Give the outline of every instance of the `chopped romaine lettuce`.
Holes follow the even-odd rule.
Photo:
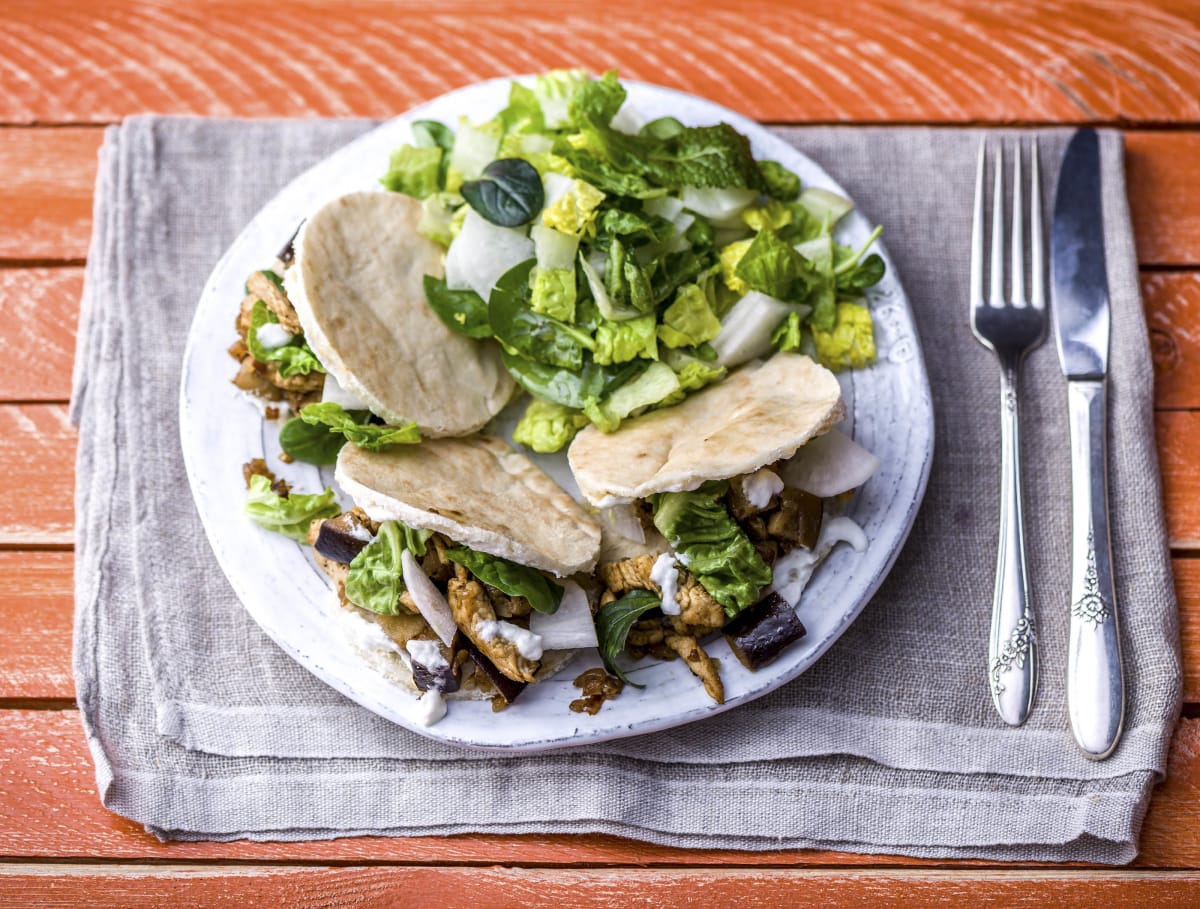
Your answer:
[[[529,404],[513,432],[513,441],[527,446],[537,453],[551,453],[559,450],[571,441],[579,430],[588,424],[588,418],[579,411],[556,403],[535,398]]]
[[[524,597],[536,612],[551,614],[557,610],[565,590],[535,569],[498,557],[461,546],[446,550],[445,555],[447,559],[463,566],[480,581],[498,589],[507,595]]]
[[[308,375],[313,372],[324,373],[324,368],[302,336],[294,336],[289,338],[285,344],[269,347],[264,346],[259,337],[259,330],[270,325],[278,325],[279,319],[262,300],[257,300],[251,310],[251,322],[246,338],[247,348],[256,361],[263,363],[276,363],[281,376],[288,377],[299,375]]]
[[[380,182],[390,191],[403,193],[419,199],[426,199],[441,189],[441,168],[444,150],[439,146],[423,147],[405,145],[394,151],[391,156],[388,170]]]
[[[694,347],[716,338],[721,333],[721,322],[712,311],[706,295],[701,287],[695,284],[687,284],[678,290],[674,302],[663,312],[663,323],[657,329],[658,337],[667,347]]]
[[[770,339],[771,344],[779,351],[791,352],[799,350],[801,343],[800,313],[793,310],[787,317],[773,332]]]
[[[327,487],[323,493],[308,495],[292,493],[285,496],[278,495],[271,488],[271,482],[266,476],[254,475],[250,479],[245,510],[249,517],[264,527],[302,542],[306,539],[310,524],[313,520],[336,516],[341,510],[336,501],[332,489]]]
[[[656,320],[654,314],[638,318],[616,322],[605,320],[600,323],[595,332],[595,346],[593,356],[596,363],[602,365],[627,362],[636,358],[657,359]]]
[[[398,615],[401,610],[399,601],[406,588],[403,578],[402,553],[406,549],[419,557],[426,554],[426,542],[432,534],[426,530],[415,530],[397,521],[386,521],[381,524],[377,535],[355,557],[350,564],[344,587],[346,598],[359,607],[383,615]]]
[[[584,233],[594,222],[597,209],[606,197],[603,192],[584,180],[566,177],[553,172],[544,176],[546,203],[542,213],[542,223],[561,232],[578,236]]]
[[[862,368],[874,362],[876,354],[871,317],[867,306],[839,301],[836,305],[836,322],[830,331],[826,331],[813,327],[812,333],[817,359],[829,369],[836,371],[849,367]]]
[[[367,422],[371,414],[362,411],[348,412],[339,404],[331,402],[308,404],[300,410],[300,417],[305,423],[315,426],[327,426],[330,432],[341,434],[344,438],[359,447],[371,451],[381,451],[396,445],[420,443],[421,438],[416,422],[411,422],[401,425],[384,425]]]
[[[627,417],[657,404],[680,391],[680,382],[673,369],[663,362],[651,362],[638,378],[627,382],[612,392],[607,401],[585,405],[583,411],[603,432],[611,432],[619,428],[621,421]]]
[[[568,323],[573,322],[575,317],[576,289],[575,269],[545,268],[536,265],[531,272],[531,307],[534,312]]]

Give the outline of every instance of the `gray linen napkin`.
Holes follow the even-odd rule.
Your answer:
[[[984,675],[997,518],[998,431],[996,367],[971,337],[966,316],[966,252],[978,132],[964,130],[817,128],[778,131],[829,170],[887,232],[887,243],[916,314],[935,399],[938,434],[933,472],[918,524],[890,576],[862,616],[813,670],[766,698],[701,723],[640,738],[537,756],[503,757],[438,744],[388,723],[336,694],[290,660],[248,618],[215,563],[194,510],[178,451],[177,393],[182,352],[195,302],[213,264],[255,211],[297,173],[370,127],[362,122],[236,122],[146,117],[110,129],[102,150],[72,411],[79,424],[76,667],[79,701],[104,804],[168,839],[296,839],[361,834],[608,832],[670,845],[752,849],[804,847],[1019,860],[1129,862],[1155,777],[1161,775],[1180,700],[1178,631],[1152,427],[1152,370],[1137,281],[1119,134],[1103,136],[1106,221],[1113,314],[1111,446],[1114,539],[1130,701],[1125,739],[1110,761],[1088,763],[1071,744],[1064,703],[1069,483],[1064,388],[1051,343],[1036,351],[1026,368],[1025,435],[1027,516],[1044,670],[1036,711],[1024,729],[1010,730],[993,714]],[[1068,134],[1040,133],[1048,199]]]

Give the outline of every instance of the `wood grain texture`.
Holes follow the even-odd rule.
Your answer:
[[[112,121],[142,111],[247,116],[387,116],[449,89],[494,76],[577,64],[596,71],[616,66],[626,75],[700,93],[768,121],[809,121],[1198,121],[1200,106],[1191,78],[1200,65],[1200,21],[1193,4],[1155,5],[1148,2],[984,4],[953,0],[915,4],[872,4],[859,0],[814,8],[776,0],[642,3],[638,0],[576,1],[558,11],[524,0],[484,4],[453,0],[431,7],[411,0],[384,6],[364,0],[330,4],[227,0],[80,4],[66,0],[5,0],[0,5],[0,62],[7,91],[0,96],[0,120],[11,123]]]
[[[1161,411],[1156,414],[1157,439],[1169,538],[1172,547],[1181,550],[1200,550],[1200,411]]]
[[[1158,409],[1200,408],[1200,273],[1144,273],[1141,282],[1145,305],[1155,372],[1155,404]],[[1197,470],[1200,470],[1200,451],[1197,455]]]
[[[6,327],[0,334],[0,401],[63,401],[69,397],[80,295],[83,287],[83,270],[79,268],[0,269],[0,323]]]
[[[663,907],[736,906],[740,909],[765,909],[837,906],[877,909],[935,904],[949,907],[1054,905],[1065,909],[1146,904],[1167,909],[1193,907],[1200,888],[1200,873],[1188,871],[1152,872],[1121,871],[1063,872],[1032,871],[820,870],[554,870],[373,867],[319,867],[293,868],[250,865],[230,868],[85,866],[61,868],[20,865],[0,868],[0,907],[56,906],[195,907],[226,909],[260,906],[388,905],[408,908],[485,906],[489,909],[526,909],[531,906],[559,905],[589,909],[627,909],[631,906]]]
[[[1171,133],[1171,154],[1162,154],[1161,133],[1131,132],[1126,134],[1127,190],[1131,204],[1139,262],[1164,265],[1200,263],[1200,204],[1193,204],[1200,196],[1194,189],[1200,185],[1200,132]],[[1200,5],[1195,12],[1196,20],[1200,24]],[[1200,99],[1200,87],[1195,92]]]
[[[71,663],[73,592],[73,554],[69,552],[0,552],[0,576],[5,578],[5,594],[0,600],[0,626],[3,630],[4,644],[0,649],[0,699],[61,699],[74,697]]]
[[[931,865],[944,863],[901,858],[799,850],[760,853],[673,849],[606,836],[469,836],[406,838],[356,838],[311,842],[161,843],[137,824],[106,811],[99,804],[91,762],[75,711],[0,711],[0,861],[57,857],[65,859],[109,858],[131,861],[158,860],[220,860],[440,864],[499,864],[533,866],[591,865],[788,867],[793,866]],[[1200,720],[1182,720],[1172,745],[1168,779],[1156,792],[1142,831],[1142,852],[1135,866],[1145,868],[1200,868]]]
[[[1173,569],[1180,621],[1181,646],[1183,666],[1183,698],[1185,703],[1200,703],[1200,558],[1173,559]]]
[[[0,187],[0,260],[80,260],[86,255],[91,231],[91,206],[97,154],[104,131],[90,128],[40,129],[0,128],[0,167],[7,177]],[[1140,264],[1188,266],[1200,265],[1200,194],[1186,191],[1186,187],[1200,185],[1200,132],[1128,132],[1128,185]],[[408,106],[396,106],[380,116],[391,116]]]
[[[0,408],[0,515],[0,545],[26,545],[69,544],[73,541],[74,471],[76,432],[69,424],[65,405],[2,405]]]
[[[0,129],[0,173],[4,174],[0,190],[0,259],[22,261],[39,260],[84,259],[91,231],[92,199],[102,130],[90,128],[65,128],[52,130]],[[0,86],[9,86],[3,77],[5,29],[0,29]]]

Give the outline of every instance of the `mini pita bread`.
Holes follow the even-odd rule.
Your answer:
[[[342,489],[374,520],[398,520],[412,527],[436,531],[474,549],[563,576],[594,568],[601,540],[600,528],[594,518],[536,465],[499,438],[479,436],[469,438],[428,440],[419,445],[398,446],[382,452],[370,452],[349,444],[341,448],[334,476]]]
[[[463,435],[478,430],[505,406],[516,386],[502,364],[499,347],[456,334],[428,307],[423,288],[423,275],[442,276],[442,249],[416,232],[422,213],[421,202],[399,193],[363,192],[337,198],[317,211],[305,224],[295,242],[295,262],[286,274],[285,287],[300,319],[308,344],[340,385],[364,400],[371,410],[394,424],[414,420],[425,437]]]
[[[635,501],[655,493],[692,490],[712,479],[725,479],[750,472],[790,456],[808,440],[827,431],[845,415],[837,377],[804,355],[780,353],[762,363],[750,364],[673,407],[649,412],[625,422],[615,433],[605,434],[592,425],[580,432],[569,449],[569,463],[583,495],[598,508]]]

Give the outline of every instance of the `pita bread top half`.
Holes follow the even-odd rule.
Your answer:
[[[827,431],[845,415],[839,386],[833,373],[800,354],[780,353],[761,363],[748,365],[670,408],[648,412],[625,422],[615,433],[605,434],[592,425],[580,432],[569,449],[570,466],[583,495],[595,506],[604,507],[634,501],[655,493],[693,490],[709,480],[725,479],[750,472],[791,455],[808,440]]]
[[[476,550],[564,576],[593,569],[600,548],[601,530],[594,518],[530,460],[497,437],[428,439],[420,444],[399,446],[380,452],[369,452],[347,443],[339,454],[335,474],[339,486],[374,520],[398,520],[415,528],[437,531]]]
[[[465,435],[480,428],[506,404],[516,387],[502,363],[498,346],[462,336],[449,329],[427,305],[423,288],[423,275],[442,276],[442,249],[416,232],[422,213],[421,202],[399,193],[363,192],[340,197],[322,207],[305,224],[295,243],[296,260],[286,274],[286,289],[304,328],[306,340],[337,383],[363,400],[377,414],[391,423],[416,422],[423,436],[432,437]]]

